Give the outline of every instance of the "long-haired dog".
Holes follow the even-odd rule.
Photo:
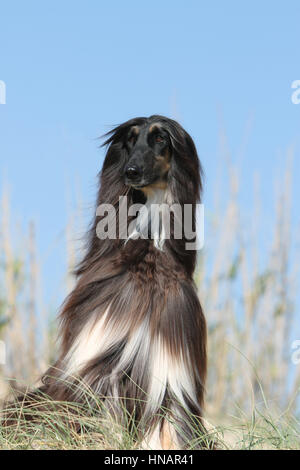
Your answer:
[[[59,360],[45,374],[43,391],[53,399],[80,402],[80,393],[72,385],[77,377],[102,399],[107,407],[121,422],[125,409],[144,439],[144,445],[154,448],[166,448],[170,446],[184,448],[206,431],[202,420],[206,365],[206,324],[193,280],[196,258],[196,249],[186,249],[186,237],[174,237],[174,215],[171,211],[171,235],[167,237],[164,222],[160,220],[154,236],[136,236],[139,231],[151,229],[152,218],[130,216],[124,222],[128,230],[127,237],[120,238],[118,234],[122,224],[118,221],[116,238],[99,237],[99,226],[105,226],[107,214],[98,210],[90,231],[86,253],[76,272],[78,278],[76,286],[67,299],[61,313]],[[129,120],[108,133],[105,144],[108,148],[101,173],[97,206],[105,208],[110,203],[119,215],[122,196],[127,196],[128,207],[139,203],[147,207],[164,204],[168,206],[189,204],[192,208],[192,223],[194,230],[196,205],[200,200],[202,186],[201,179],[202,170],[192,138],[177,122],[162,116],[155,115],[148,118],[142,117]],[[199,442],[196,447],[205,446]]]

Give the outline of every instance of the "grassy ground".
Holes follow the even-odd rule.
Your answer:
[[[11,418],[7,425],[0,426],[0,449],[58,449],[62,450],[73,449],[127,450],[144,448],[137,429],[133,426],[129,416],[124,412],[125,418],[122,425],[116,423],[106,411],[102,402],[89,392],[81,405],[59,402],[54,402],[45,397],[26,406],[24,398],[18,404],[11,402],[5,407]],[[300,449],[300,421],[290,414],[288,409],[282,413],[274,412],[265,401],[262,405],[254,407],[250,416],[243,413],[241,409],[237,409],[234,416],[210,419],[205,420],[207,435],[200,434],[197,426],[193,431],[194,438],[189,443],[189,449],[199,448],[199,444],[215,443],[218,449],[242,449],[246,450],[265,449]],[[161,414],[165,415],[166,410],[161,409]],[[32,421],[25,420],[29,415]]]
[[[139,445],[135,443],[126,430],[120,428],[119,433],[104,425],[89,422],[90,430],[79,434],[61,422],[61,417],[52,415],[47,417],[50,427],[32,424],[26,429],[20,425],[2,431],[0,437],[0,449],[5,450],[19,449],[74,450],[78,449],[117,450],[124,450],[139,449]],[[293,420],[289,422],[281,423],[267,416],[256,418],[255,422],[247,421],[236,424],[222,425],[217,427],[213,434],[213,438],[217,440],[219,449],[235,450],[240,449],[244,450],[267,449],[275,450],[280,449],[300,449],[300,439],[299,424]],[[192,444],[189,449],[194,449]]]

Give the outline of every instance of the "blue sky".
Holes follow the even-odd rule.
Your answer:
[[[133,1],[60,1],[42,2],[30,1],[0,2],[0,79],[6,83],[7,90],[6,105],[0,105],[0,185],[9,184],[14,216],[21,220],[24,228],[31,217],[37,222],[39,248],[43,263],[45,296],[56,304],[61,297],[65,263],[63,230],[66,222],[69,193],[78,187],[88,217],[94,204],[97,173],[101,167],[103,156],[96,139],[112,126],[137,115],[145,116],[158,113],[177,118],[194,138],[206,172],[205,197],[206,211],[212,207],[218,157],[218,138],[221,125],[225,126],[233,160],[237,162],[239,151],[247,135],[245,151],[239,164],[242,172],[241,200],[246,213],[250,208],[253,173],[259,172],[262,185],[262,203],[268,214],[273,205],[273,181],[282,171],[286,149],[294,145],[294,201],[299,200],[300,105],[292,104],[292,81],[300,78],[300,6],[298,1],[200,1],[153,0],[149,2]],[[298,212],[294,206],[293,220],[296,225]]]

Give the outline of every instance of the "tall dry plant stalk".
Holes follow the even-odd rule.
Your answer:
[[[16,351],[24,351],[24,332],[21,318],[17,303],[17,298],[19,283],[19,278],[20,260],[16,259],[13,254],[11,230],[9,196],[7,188],[3,193],[2,204],[2,221],[1,225],[2,229],[3,264],[5,304],[4,315],[8,324],[6,329],[5,340],[7,347],[7,354],[8,366],[13,370],[16,375],[23,376],[24,358],[23,354],[17,358],[13,352],[13,348]]]
[[[5,342],[6,352],[6,363],[1,370],[3,389],[3,376],[12,379],[17,383],[25,381],[29,383],[35,380],[40,372],[42,367],[45,363],[41,353],[42,346],[38,339],[44,333],[41,329],[41,316],[38,287],[40,280],[40,272],[38,263],[34,222],[30,222],[28,233],[23,233],[11,221],[10,207],[8,190],[6,188],[3,192],[0,218],[1,216],[0,236],[1,243],[0,260],[0,302],[2,307],[0,311],[0,339]],[[13,236],[17,233],[22,242],[20,246],[16,249]]]
[[[27,345],[28,349],[27,355],[29,362],[29,376],[33,377],[36,372],[37,368],[37,344],[36,340],[37,328],[37,312],[36,308],[37,296],[37,280],[38,272],[36,254],[35,227],[32,221],[29,226],[29,241],[28,245],[29,259],[29,305],[28,326],[27,337],[29,341]]]

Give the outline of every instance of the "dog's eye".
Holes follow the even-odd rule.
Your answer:
[[[158,143],[162,143],[164,140],[163,136],[159,134],[157,136],[156,134],[155,141]]]

